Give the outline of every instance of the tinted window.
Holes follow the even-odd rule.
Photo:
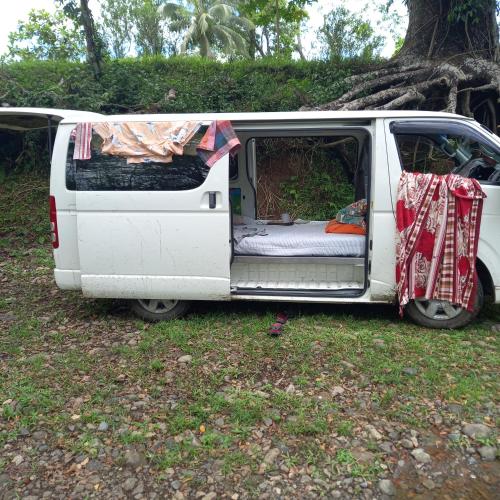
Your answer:
[[[444,128],[441,133],[431,132],[432,133],[395,134],[403,170],[410,172],[432,173],[441,175],[452,173],[487,182],[500,182],[500,150],[489,142],[483,141],[479,136],[456,132],[448,133]]]
[[[149,162],[128,164],[125,158],[101,154],[97,143],[92,149],[92,158],[88,160],[73,160],[74,143],[70,142],[68,150],[66,169],[66,185],[68,190],[89,191],[176,191],[193,189],[199,187],[207,177],[209,169],[196,154],[193,147],[186,147],[184,156],[174,156],[172,163],[163,163]]]

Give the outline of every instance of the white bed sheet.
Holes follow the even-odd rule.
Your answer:
[[[234,225],[234,234],[235,238],[234,253],[238,255],[292,256],[339,256],[362,257],[365,252],[365,236],[359,235],[325,233],[326,221],[313,221],[305,224],[294,224],[289,226],[256,224]],[[243,236],[257,230],[258,234],[251,236]]]

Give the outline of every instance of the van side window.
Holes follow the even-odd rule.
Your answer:
[[[94,137],[92,141],[92,156],[90,160],[73,160],[74,144],[72,140],[69,144],[66,163],[66,185],[68,190],[85,191],[177,191],[194,189],[202,185],[208,175],[209,169],[196,154],[195,146],[203,134],[198,133],[185,148],[182,156],[174,155],[172,163],[164,163],[150,162],[129,164],[126,159],[117,156],[105,155],[100,152],[99,138]]]
[[[466,135],[448,134],[443,129],[443,133],[415,134],[395,134],[402,169],[409,172],[430,173],[441,175],[452,173],[486,182],[498,183],[500,179],[500,150],[489,143],[483,142],[479,138]]]

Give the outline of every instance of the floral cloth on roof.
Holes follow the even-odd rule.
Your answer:
[[[398,188],[396,211],[397,238],[396,249],[396,278],[401,315],[405,306],[412,299],[421,298],[447,301],[473,311],[477,284],[477,277],[475,267],[483,201],[486,196],[477,181],[452,174],[442,176],[428,174],[402,172]]]
[[[122,122],[118,123],[102,122],[93,124],[93,129],[103,140],[102,153],[112,155],[126,157],[128,163],[154,162],[171,163],[173,155],[182,155],[184,146],[188,143],[201,126],[201,122],[193,121],[178,122]]]

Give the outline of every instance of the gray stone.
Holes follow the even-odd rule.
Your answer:
[[[406,449],[412,449],[414,448],[413,443],[410,439],[405,438],[401,440],[401,446]]]
[[[443,423],[443,417],[441,415],[437,414],[433,416],[433,421],[434,425],[439,426]]]
[[[202,500],[215,500],[217,498],[217,494],[215,492],[211,492],[202,497]]]
[[[462,431],[465,435],[474,439],[479,438],[484,438],[488,437],[491,433],[491,429],[487,426],[483,424],[477,423],[470,423],[472,424],[467,424],[463,426]]]
[[[496,447],[492,446],[483,446],[478,449],[478,451],[482,459],[486,461],[494,461],[496,458],[496,454],[497,452]]]
[[[411,452],[411,454],[417,462],[422,463],[429,463],[432,461],[431,456],[427,453],[421,448],[417,448]]]
[[[263,417],[263,422],[267,427],[272,426],[273,422],[271,418],[265,417],[264,419]]]
[[[191,355],[184,355],[180,357],[179,357],[177,361],[180,363],[191,363],[193,358],[192,357]]]
[[[448,439],[453,442],[459,442],[461,437],[460,433],[456,432],[455,432],[448,434]]]
[[[221,427],[224,425],[224,418],[220,417],[221,418],[217,418],[214,423],[216,426]]]
[[[171,482],[172,489],[179,490],[181,486],[181,482],[179,480],[175,480]]]
[[[127,450],[125,453],[125,460],[126,464],[132,467],[138,467],[146,464],[146,459],[144,455],[136,450],[132,449],[131,450]]]
[[[105,422],[101,422],[98,427],[98,431],[103,432],[107,431],[109,427],[109,425]]]
[[[374,463],[375,459],[376,458],[374,454],[366,450],[362,449],[352,449],[352,454],[356,461],[362,465],[369,465],[373,463]]]
[[[383,451],[388,454],[391,454],[394,450],[394,448],[391,442],[387,441],[379,444],[379,448]]]
[[[32,436],[35,441],[44,441],[47,437],[47,433],[44,431],[35,431]]]
[[[274,448],[270,450],[269,450],[265,456],[263,460],[264,464],[270,465],[274,463],[280,454],[281,452],[278,448]]]
[[[128,477],[122,485],[122,488],[126,491],[132,491],[135,487],[137,482],[136,478],[132,477]]]
[[[396,494],[396,490],[394,485],[391,480],[387,479],[384,479],[380,480],[378,485],[381,492],[386,495],[390,496],[394,496]]]
[[[366,428],[370,437],[373,439],[377,440],[381,440],[383,436],[382,435],[376,428],[371,425],[367,425]]]
[[[403,369],[403,373],[406,375],[410,376],[414,376],[416,375],[418,371],[416,368],[411,367],[407,367]]]
[[[436,486],[436,485],[432,479],[426,479],[422,481],[423,486],[427,489],[429,490],[433,490]]]
[[[462,405],[455,403],[451,403],[447,405],[447,410],[451,413],[457,416],[459,416],[463,413],[463,409]]]

